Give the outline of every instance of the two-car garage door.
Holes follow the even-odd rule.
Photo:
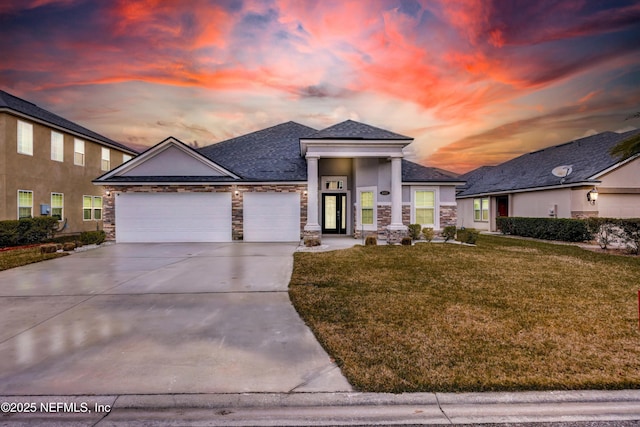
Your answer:
[[[232,240],[232,194],[227,192],[214,193],[210,192],[194,193],[183,192],[179,193],[121,193],[116,195],[115,209],[116,223],[116,241],[121,242],[227,242]],[[298,193],[256,193],[248,192],[243,194],[243,226],[244,240],[256,242],[298,241],[300,234],[300,198]]]

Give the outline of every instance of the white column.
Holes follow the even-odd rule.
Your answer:
[[[307,201],[308,199],[307,208],[307,223],[304,228],[305,231],[320,231],[321,229],[318,219],[318,157],[308,155],[306,156],[307,164]]]
[[[391,223],[388,228],[391,230],[404,230],[408,228],[403,224],[402,219],[402,158],[400,157],[391,157],[391,199],[392,204],[391,209]]]

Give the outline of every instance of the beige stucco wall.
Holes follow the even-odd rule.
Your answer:
[[[64,154],[64,162],[51,160],[51,128],[23,118],[18,119],[33,125],[33,156],[17,153],[17,124],[18,118],[7,113],[0,113],[0,181],[1,185],[0,190],[0,220],[17,219],[17,190],[33,191],[33,216],[40,216],[40,204],[51,205],[51,192],[64,193],[64,217],[68,219],[65,233],[102,229],[102,221],[83,221],[82,195],[102,196],[103,188],[93,185],[91,181],[106,172],[101,170],[101,145],[80,137],[85,143],[85,166],[74,165],[74,135],[55,129],[56,131],[63,134]],[[123,162],[123,152],[110,148],[110,159],[112,169]]]

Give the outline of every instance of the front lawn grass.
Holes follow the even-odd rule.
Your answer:
[[[0,251],[0,271],[33,263],[68,255],[67,253],[54,253],[40,254],[40,247],[28,247],[30,248],[15,249]]]
[[[637,292],[640,287],[640,258],[598,254],[575,247],[482,235],[476,247],[448,244],[425,243],[412,246],[357,246],[351,249],[321,253],[296,253],[289,293],[295,307],[354,387],[361,391],[378,392],[539,390],[640,388],[640,341]]]

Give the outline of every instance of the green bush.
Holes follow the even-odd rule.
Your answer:
[[[427,242],[431,242],[433,240],[434,236],[434,232],[433,228],[428,228],[426,227],[422,229],[422,234]]]
[[[417,241],[420,237],[421,229],[421,225],[419,224],[410,224],[408,227],[409,234],[412,239]]]
[[[38,217],[34,218],[25,218],[17,220],[0,221],[0,246],[4,247],[9,246],[25,245],[44,242],[45,240],[53,238],[58,225],[57,219],[50,217]]]
[[[444,237],[445,242],[455,238],[457,229],[456,226],[445,226],[442,232],[443,239]]]
[[[463,243],[471,244],[475,244],[480,233],[480,232],[474,229],[469,229],[465,228],[463,229],[459,229],[457,232],[457,240]]]
[[[412,238],[410,237],[403,237],[401,241],[401,245],[405,245],[410,246],[412,245]]]
[[[619,220],[618,224],[622,230],[622,237],[627,247],[631,253],[638,255],[640,252],[640,218],[634,218],[632,219],[625,219]]]
[[[585,220],[576,219],[554,218],[503,217],[496,218],[497,228],[506,234],[549,240],[555,240],[571,242],[580,242],[592,239],[591,234],[588,228]]]
[[[377,246],[377,237],[374,235],[370,235],[366,237],[365,242],[365,246],[369,246],[374,245],[372,246]]]
[[[79,241],[83,244],[95,244],[99,245],[105,241],[106,237],[106,233],[102,230],[96,231],[90,231],[82,232],[79,237]]]

